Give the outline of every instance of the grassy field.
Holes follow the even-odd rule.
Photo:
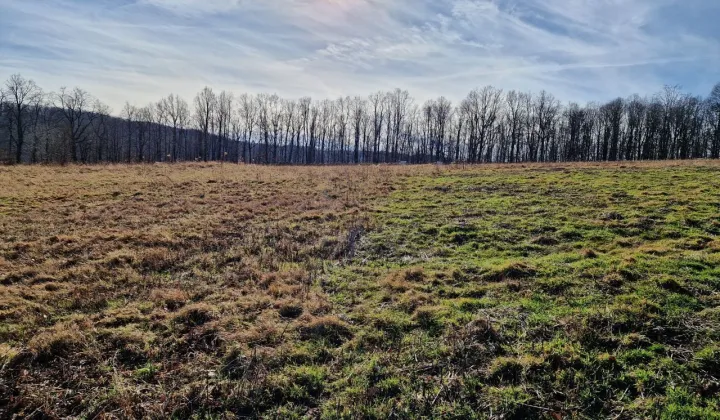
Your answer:
[[[452,167],[264,167],[209,164],[88,167],[0,167],[0,417],[161,418],[549,418],[720,418],[720,163],[696,162],[638,164]]]

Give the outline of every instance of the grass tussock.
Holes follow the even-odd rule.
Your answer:
[[[80,326],[74,323],[62,324],[55,325],[52,329],[46,330],[33,337],[28,343],[28,349],[37,360],[43,362],[49,362],[57,358],[65,358],[81,352],[87,347],[88,343],[87,337],[81,330]]]
[[[299,332],[302,339],[309,340],[321,340],[336,346],[348,339],[352,337],[353,333],[349,325],[345,322],[335,316],[325,316],[327,317],[315,318],[310,320],[303,325],[299,327]]]

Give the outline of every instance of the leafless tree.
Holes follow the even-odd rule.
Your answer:
[[[444,97],[440,97],[434,104],[433,115],[435,121],[434,126],[434,151],[435,159],[442,161],[446,160],[445,149],[446,151],[446,146],[445,142],[449,124],[452,117],[452,103]]]
[[[380,92],[371,95],[369,99],[372,109],[373,140],[372,153],[372,159],[373,163],[378,163],[380,154],[380,140],[382,135],[383,123],[385,116],[385,110],[387,102],[387,94]]]
[[[536,123],[535,127],[537,139],[539,146],[537,160],[543,162],[548,160],[550,145],[554,132],[556,121],[560,107],[559,101],[556,100],[553,95],[543,90],[535,99],[533,106],[533,112],[536,119]]]
[[[320,123],[321,110],[317,103],[313,103],[310,107],[309,124],[308,134],[309,138],[308,145],[306,151],[306,163],[313,164],[316,162],[316,157],[317,141],[320,129],[319,127]]]
[[[522,106],[523,102],[523,94],[513,90],[507,93],[506,98],[506,107],[507,111],[505,115],[505,120],[509,130],[509,141],[510,141],[507,161],[511,162],[516,162],[517,157],[521,145],[520,140],[522,133],[525,118],[527,118],[526,109]]]
[[[295,137],[293,127],[294,121],[296,118],[296,101],[292,100],[281,100],[281,118],[272,118],[275,132],[276,132],[280,129],[276,126],[282,122],[285,126],[283,144],[284,150],[284,156],[283,161],[292,162],[292,157]],[[276,139],[274,139],[273,146],[273,161],[278,162],[277,146],[278,147]],[[277,115],[274,112],[273,115]]]
[[[152,127],[155,122],[154,106],[151,103],[150,105],[140,108],[137,113],[138,136],[136,144],[137,148],[136,153],[138,163],[146,160],[147,156],[145,155],[147,147],[151,140],[152,134]]]
[[[242,122],[243,126],[243,148],[242,159],[238,153],[238,161],[242,160],[242,161],[247,163],[251,162],[251,157],[252,149],[249,147],[252,141],[252,134],[257,120],[258,108],[256,105],[256,101],[251,96],[244,94],[239,97],[239,106],[238,108],[239,118]]]
[[[283,115],[282,102],[278,95],[272,95],[269,99],[268,106],[270,127],[272,131],[273,147],[273,159],[267,163],[278,162],[278,155],[277,150],[279,138],[282,128]]]
[[[334,135],[334,127],[332,125],[335,103],[327,99],[321,102],[320,124],[321,128],[320,141],[320,164],[326,164],[326,140]]]
[[[161,101],[161,107],[167,116],[172,128],[172,136],[171,145],[170,160],[174,162],[178,159],[178,146],[180,130],[184,129],[188,119],[189,113],[189,108],[186,101],[176,95],[172,94]]]
[[[334,107],[335,113],[335,122],[337,143],[333,151],[337,154],[340,163],[345,163],[346,159],[345,152],[345,148],[347,140],[347,129],[351,111],[351,101],[350,97],[341,97],[337,99]]]
[[[5,94],[4,89],[0,88],[0,140],[2,140],[3,135],[9,126],[7,115],[7,107],[9,106],[6,102]],[[6,160],[9,162],[10,158],[5,156],[6,152],[8,154],[10,153],[11,145],[12,140],[10,136],[7,136],[7,150],[2,150],[2,144],[0,141],[0,163]]]
[[[297,120],[298,126],[297,134],[298,138],[298,155],[300,155],[299,159],[293,160],[298,163],[303,155],[300,152],[301,147],[307,149],[311,141],[311,122],[310,124],[312,105],[312,99],[309,97],[303,97],[298,102],[298,116]],[[304,142],[300,145],[300,138],[301,134]]]
[[[126,160],[128,163],[132,161],[132,140],[134,136],[134,132],[138,109],[134,106],[126,102],[123,110],[122,115],[126,121],[127,149]]]
[[[354,164],[360,163],[360,144],[362,132],[362,124],[366,110],[367,104],[366,100],[361,97],[354,97],[350,105],[351,109],[354,137],[353,160]]]
[[[463,102],[464,113],[469,120],[468,124],[470,132],[468,148],[468,158],[470,162],[478,162],[483,153],[484,148],[498,118],[501,106],[501,99],[502,91],[491,86],[487,86],[480,90],[473,90]]]
[[[95,160],[101,162],[109,159],[110,127],[110,117],[111,111],[110,107],[97,100],[93,110],[98,114],[93,124],[92,123],[95,141]]]
[[[217,98],[217,104],[215,116],[216,120],[216,126],[218,133],[218,142],[214,159],[223,161],[227,159],[229,145],[228,142],[230,127],[230,122],[233,112],[234,94],[224,91],[223,90]]]
[[[201,134],[199,145],[196,156],[206,162],[209,158],[209,152],[210,130],[215,111],[217,99],[211,88],[205,87],[201,92],[196,95],[194,102],[195,106],[194,117],[196,125]]]
[[[188,103],[175,94],[142,108],[126,104],[117,116],[113,116],[110,109],[81,89],[61,89],[48,104],[39,86],[15,74],[0,89],[0,154],[9,162],[64,162],[68,160],[85,162],[154,161],[195,159],[246,162],[309,164],[328,163],[464,161],[475,163],[492,162],[720,158],[720,84],[705,98],[684,93],[678,86],[669,86],[655,96],[643,98],[636,95],[603,103],[581,105],[573,102],[562,104],[545,90],[535,94],[511,91],[506,94],[491,86],[473,90],[455,107],[445,98],[430,100],[419,106],[406,90],[379,92],[367,97],[348,97],[314,102],[309,98],[294,100],[282,99],[277,95],[234,95],[226,90],[216,95],[208,86],[198,93],[190,110]]]
[[[92,107],[95,101],[90,94],[80,88],[76,88],[72,90],[62,87],[56,97],[56,106],[60,111],[65,124],[65,133],[67,141],[70,147],[70,159],[74,162],[80,161],[87,162],[87,147],[90,131],[88,130],[97,116],[97,112],[93,112]],[[78,151],[83,154],[79,155]]]
[[[711,135],[712,137],[710,149],[710,158],[720,158],[720,83],[715,85],[707,99],[707,105],[709,113],[709,116],[708,120],[712,126],[711,127]]]
[[[405,118],[413,102],[408,91],[397,89],[390,94],[389,95],[389,101],[390,107],[388,108],[391,113],[391,119],[388,119],[388,124],[392,120],[393,125],[392,134],[388,133],[388,134],[392,139],[392,151],[390,160],[386,159],[388,161],[397,161],[401,131],[405,123]],[[390,150],[386,150],[386,157],[389,151]]]
[[[23,148],[29,128],[36,123],[37,119],[35,119],[29,109],[35,104],[42,100],[43,93],[33,80],[27,79],[18,74],[13,74],[6,83],[3,89],[3,94],[9,103],[6,109],[6,115],[8,122],[11,144],[15,150],[15,163],[21,163],[23,154]]]

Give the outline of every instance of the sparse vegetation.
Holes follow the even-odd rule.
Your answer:
[[[0,167],[0,418],[76,417],[81,418],[233,418],[238,416],[276,418],[720,418],[720,222],[720,164],[700,162],[498,166],[263,167],[211,164],[32,167]]]

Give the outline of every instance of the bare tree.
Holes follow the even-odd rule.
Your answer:
[[[182,98],[172,94],[146,107],[138,108],[126,103],[118,117],[112,116],[110,109],[81,89],[60,89],[49,105],[38,86],[15,74],[0,89],[0,151],[8,162],[64,162],[68,160],[85,162],[156,161],[187,159],[220,160],[272,163],[347,163],[408,161],[419,163],[436,160],[445,161],[492,162],[720,158],[720,83],[704,98],[684,93],[676,86],[667,86],[661,93],[649,98],[633,96],[604,103],[580,105],[571,101],[564,105],[544,90],[536,95],[511,91],[506,94],[491,86],[474,90],[456,107],[443,97],[417,105],[407,91],[378,92],[367,97],[344,97],[312,103],[312,99],[287,100],[275,95],[235,95],[224,90],[217,95],[208,86],[195,96],[192,111]]]
[[[80,88],[76,88],[71,91],[63,87],[56,96],[57,101],[56,106],[60,111],[65,124],[65,135],[70,147],[70,157],[73,162],[80,160],[84,162],[87,161],[87,147],[90,132],[89,130],[98,113],[93,112],[92,106],[95,102],[91,95]]]
[[[390,94],[390,109],[392,113],[393,130],[392,131],[392,160],[397,162],[401,131],[405,123],[405,118],[413,102],[408,91],[397,89]]]
[[[312,104],[310,110],[308,136],[309,134],[309,140],[306,152],[306,163],[310,164],[314,164],[316,160],[317,139],[320,129],[320,120],[321,112],[320,107],[316,104]]]
[[[216,125],[218,132],[218,141],[219,143],[216,148],[215,160],[226,160],[228,153],[228,140],[230,128],[230,122],[233,112],[234,94],[224,91],[223,90],[217,98],[217,103],[215,115],[216,121]]]
[[[196,155],[206,162],[209,158],[209,139],[211,124],[215,111],[217,98],[211,88],[205,87],[201,92],[197,94],[194,101],[195,107],[194,119],[197,126],[201,133],[200,143]]]
[[[604,106],[602,109],[606,129],[603,142],[603,160],[615,161],[618,160],[619,141],[621,136],[621,126],[624,108],[624,103],[621,98],[617,98]]]
[[[548,153],[549,145],[553,139],[556,120],[560,107],[559,101],[556,100],[553,95],[543,90],[535,99],[533,106],[533,111],[536,123],[535,127],[537,139],[539,143],[538,155],[533,157],[538,161],[543,162],[548,160]]]
[[[270,124],[270,113],[269,109],[270,105],[270,95],[265,94],[261,94],[256,97],[256,101],[258,113],[258,118],[257,122],[261,137],[264,143],[264,163],[269,163],[269,152],[270,148],[269,146]]]
[[[462,106],[465,114],[469,119],[468,125],[470,130],[470,134],[468,148],[468,158],[470,162],[478,162],[483,153],[484,148],[497,120],[500,111],[502,91],[491,86],[487,86],[480,90],[473,90],[463,102]]]
[[[2,135],[9,126],[8,121],[7,114],[8,114],[7,110],[8,104],[6,104],[6,100],[5,93],[4,89],[0,89],[0,139],[2,139]],[[12,140],[8,135],[7,150],[3,151],[2,149],[2,143],[0,143],[0,162],[7,160],[9,161],[10,158],[5,156],[10,154],[10,144]]]
[[[677,106],[681,99],[682,93],[678,86],[665,86],[663,91],[657,99],[661,104],[663,108],[663,120],[658,149],[659,153],[657,158],[662,159],[674,158],[673,153],[676,131],[676,122],[675,115]]]
[[[301,147],[308,148],[311,141],[310,138],[311,135],[310,130],[310,123],[312,104],[312,99],[309,97],[302,97],[298,103],[298,116],[297,120],[298,126],[297,134],[298,138],[298,154],[301,158],[304,155],[300,153]],[[300,142],[301,134],[304,140],[301,146]],[[296,161],[300,163],[300,158]]]
[[[109,159],[110,127],[110,117],[111,111],[110,107],[97,100],[94,109],[97,114],[93,126],[92,124],[95,140],[95,160],[99,162]]]
[[[136,154],[138,162],[144,162],[146,158],[145,154],[147,146],[150,141],[152,134],[151,130],[155,120],[154,107],[151,103],[150,105],[140,108],[137,114],[138,136],[136,144],[137,147]]]
[[[623,155],[619,158],[629,160],[639,159],[640,151],[643,140],[644,124],[647,105],[645,101],[636,94],[626,101],[627,122],[627,126],[625,134],[626,137],[624,147]]]
[[[452,115],[452,103],[444,97],[440,97],[434,104],[433,112],[433,116],[435,120],[434,129],[434,154],[436,159],[442,161],[446,159],[445,150],[446,152],[446,143],[445,145],[446,136]]]
[[[520,139],[524,122],[527,117],[526,110],[522,107],[523,99],[522,94],[515,91],[509,91],[506,96],[506,106],[507,112],[505,115],[505,120],[509,130],[509,151],[506,160],[512,163],[515,162],[519,153],[520,145]]]
[[[189,113],[189,108],[186,101],[181,98],[177,95],[172,94],[161,101],[161,106],[167,116],[169,121],[172,126],[172,136],[171,145],[170,160],[174,162],[178,159],[178,146],[180,130],[183,129],[187,121]]]
[[[321,128],[320,143],[320,164],[326,164],[326,142],[329,137],[333,136],[333,124],[334,110],[335,102],[325,99],[321,104],[321,114],[320,118],[321,122],[320,124]]]
[[[467,128],[465,124],[467,117],[465,113],[465,109],[461,106],[457,106],[455,111],[454,126],[453,131],[455,135],[454,143],[453,148],[453,154],[452,158],[455,162],[459,162],[461,159],[461,146],[465,143],[465,139],[467,134]]]
[[[135,126],[135,120],[138,113],[138,109],[134,106],[126,102],[123,110],[122,114],[126,122],[127,146],[126,162],[130,163],[132,160],[132,142]]]
[[[18,74],[13,74],[6,83],[3,92],[9,104],[6,108],[6,113],[8,121],[11,143],[15,150],[15,163],[21,163],[24,146],[28,129],[37,122],[30,111],[30,107],[40,101],[43,95],[42,90],[37,86],[33,80],[27,79]]]
[[[357,165],[360,161],[360,142],[361,138],[362,124],[366,110],[367,102],[361,97],[355,97],[352,101],[351,106],[351,110],[354,132],[353,162]]]
[[[709,121],[712,126],[712,137],[710,149],[710,158],[720,158],[720,83],[715,85],[707,99],[707,105],[710,116]]]
[[[283,145],[285,155],[283,160],[292,163],[292,159],[294,138],[294,131],[291,133],[292,126],[296,117],[296,101],[292,100],[281,100],[281,114],[273,113],[275,118],[272,118],[274,130],[277,134],[277,125],[282,121],[285,125]],[[275,134],[273,145],[273,161],[278,163],[277,146],[276,136]],[[280,115],[283,116],[280,118],[276,118]]]
[[[281,105],[281,99],[276,95],[271,95],[268,104],[269,116],[269,120],[272,131],[273,141],[273,159],[267,163],[278,163],[278,158],[277,147],[282,124],[283,112]]]
[[[345,150],[347,131],[347,127],[351,111],[351,101],[350,97],[341,97],[337,99],[334,109],[335,111],[335,120],[337,144],[336,145],[339,150],[334,150],[336,154],[336,161],[344,164],[346,159]]]
[[[380,140],[382,135],[383,123],[385,116],[385,109],[387,102],[387,94],[380,92],[370,95],[370,102],[372,109],[373,138],[372,157],[373,163],[378,163],[380,154]]]
[[[252,149],[248,148],[252,141],[252,133],[256,123],[258,106],[256,108],[256,103],[252,97],[246,94],[242,94],[239,99],[239,106],[238,110],[239,114],[239,118],[242,122],[243,126],[243,146],[242,161],[248,164],[251,160],[251,157],[248,153],[248,149],[252,154]],[[238,153],[238,163],[241,158]]]
[[[155,119],[154,117],[155,125],[152,127],[155,153],[154,161],[159,162],[170,160],[170,154],[168,153],[167,140],[167,128],[170,123],[170,119],[162,99],[161,100],[153,104],[152,109]]]

